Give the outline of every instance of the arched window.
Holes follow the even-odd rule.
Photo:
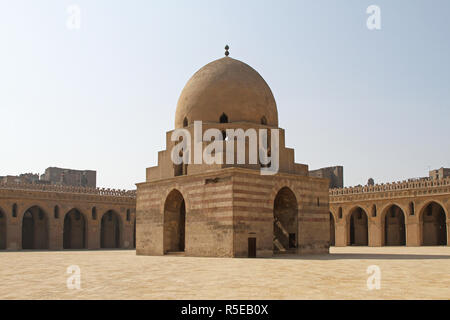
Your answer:
[[[342,207],[339,207],[338,214],[338,218],[341,219],[342,219],[343,216],[342,211]]]
[[[265,116],[264,115],[261,119],[261,124],[263,125],[267,125],[267,120]]]
[[[228,123],[228,116],[224,113],[223,113],[220,118],[220,123]]]
[[[130,221],[131,220],[131,216],[130,209],[127,209],[126,218],[127,221]]]
[[[16,218],[17,216],[17,205],[15,202],[12,207],[12,217]]]
[[[410,202],[409,205],[409,212],[412,217],[415,213],[414,203],[412,202]]]
[[[375,203],[372,207],[372,211],[371,214],[372,212],[372,217],[376,217],[377,213],[377,209]]]
[[[318,196],[317,201],[317,206],[320,207],[320,199]]]
[[[96,207],[93,207],[92,210],[92,219],[95,220],[97,219],[97,214]]]
[[[188,164],[181,163],[179,164],[173,164],[174,172],[174,176],[188,175],[187,174],[187,170]],[[180,158],[184,157],[183,156],[183,152],[184,151],[180,150],[179,155]]]
[[[188,119],[185,117],[183,121],[183,127],[187,127],[188,125]]]
[[[54,218],[57,219],[59,218],[59,209],[58,205],[55,205],[54,210]]]
[[[175,164],[173,165],[174,169],[174,176],[179,176],[183,175],[183,164]]]

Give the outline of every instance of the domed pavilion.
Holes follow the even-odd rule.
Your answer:
[[[182,154],[183,163],[177,164],[172,161],[172,150],[181,140],[172,141],[173,130],[166,133],[166,150],[158,152],[158,166],[146,168],[146,182],[137,184],[137,206],[136,248],[138,255],[158,255],[173,254],[191,256],[224,257],[267,257],[283,253],[299,254],[328,253],[330,236],[328,201],[328,180],[309,176],[307,165],[294,162],[294,150],[285,146],[285,130],[278,127],[278,113],[275,98],[269,86],[259,73],[247,64],[228,56],[228,50],[225,57],[209,63],[196,72],[185,85],[178,100],[175,117],[175,129],[190,133],[191,145],[198,145],[198,134],[202,137],[208,129],[214,129],[222,134],[210,140],[223,144],[223,150],[214,155],[224,160],[217,163],[199,163],[193,160],[194,152]],[[267,154],[273,157],[269,164],[249,161],[252,146],[250,137],[244,136],[245,163],[224,161],[227,155],[236,161],[238,148],[231,149],[227,143],[234,140],[227,132],[238,129],[268,132]],[[275,151],[278,155],[278,168],[275,174],[262,174],[262,168],[273,165]],[[279,133],[278,148],[274,148],[272,138],[275,129]],[[203,150],[210,143],[203,140],[199,142]],[[258,139],[258,151],[262,145]]]

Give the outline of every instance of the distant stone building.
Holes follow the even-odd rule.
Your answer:
[[[429,172],[429,177],[434,180],[441,179],[448,177],[450,177],[450,168],[446,168],[440,167],[442,168],[430,171]]]
[[[43,181],[47,181],[53,185],[78,186],[83,187],[96,188],[96,171],[90,170],[79,170],[69,169],[54,167],[50,167],[45,170],[45,173],[41,175],[40,180]]]
[[[344,186],[343,177],[343,166],[335,166],[331,167],[321,168],[320,169],[309,171],[309,175],[313,177],[324,178],[328,179],[329,181],[329,188],[341,188]]]
[[[39,174],[27,173],[25,174],[21,174],[17,176],[10,175],[4,176],[0,176],[0,183],[25,183],[32,184],[39,183]]]
[[[39,176],[39,174],[27,173],[14,176],[12,175],[0,176],[0,183],[7,184],[43,184],[67,186],[83,187],[92,188],[96,188],[96,171],[90,170],[81,170],[69,169],[54,167],[50,167],[45,170],[45,173]]]

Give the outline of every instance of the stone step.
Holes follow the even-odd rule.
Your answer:
[[[185,252],[183,251],[175,251],[171,252],[166,252],[165,255],[172,256],[184,256],[185,254]]]

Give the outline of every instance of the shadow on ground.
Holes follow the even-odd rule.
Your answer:
[[[324,255],[294,255],[286,254],[278,255],[268,259],[287,259],[310,260],[434,260],[438,259],[445,260],[450,259],[450,255],[436,255],[406,254],[379,254],[375,253],[371,254],[351,253],[332,253]]]

